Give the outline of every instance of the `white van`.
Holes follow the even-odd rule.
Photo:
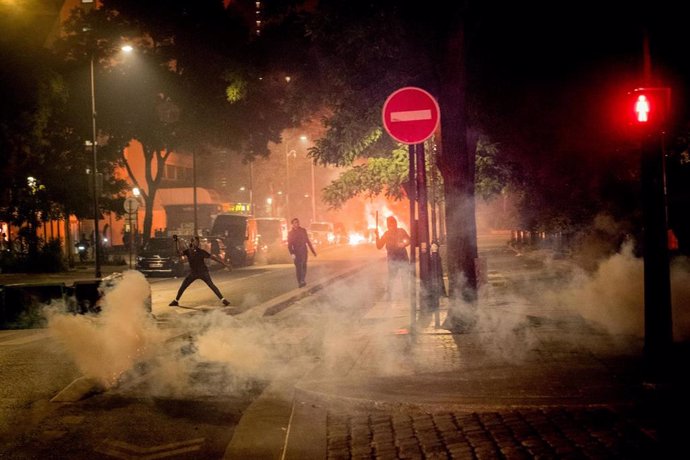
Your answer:
[[[287,263],[292,262],[287,245],[288,229],[288,224],[286,218],[274,217],[261,217],[255,219],[257,225],[258,241],[257,260],[261,263]]]
[[[335,242],[335,236],[334,227],[333,223],[322,221],[320,222],[312,222],[309,227],[310,236],[312,243],[319,245],[334,244]]]
[[[248,215],[232,213],[220,213],[215,218],[210,233],[210,237],[219,237],[224,241],[226,259],[228,259],[234,267],[253,265],[257,250],[258,239],[256,221],[254,217]]]

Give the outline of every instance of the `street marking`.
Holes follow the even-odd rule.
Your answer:
[[[37,341],[43,340],[50,336],[50,332],[44,329],[36,331],[23,331],[19,333],[5,335],[9,338],[5,339],[5,337],[0,338],[0,346],[11,346],[22,345],[30,343]]]
[[[184,441],[171,443],[148,447],[143,447],[117,440],[107,439],[95,451],[117,458],[124,459],[159,459],[196,451],[199,451],[205,441],[205,438],[197,438]]]
[[[407,121],[428,120],[432,119],[432,114],[430,109],[425,109],[421,110],[414,110],[406,111],[390,112],[391,122],[403,122]]]

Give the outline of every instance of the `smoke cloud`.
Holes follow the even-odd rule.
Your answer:
[[[210,307],[207,313],[195,315],[166,314],[165,321],[157,321],[146,310],[145,304],[150,292],[147,280],[137,271],[127,271],[116,285],[105,291],[100,316],[74,315],[49,309],[49,329],[64,345],[83,374],[96,379],[106,387],[125,388],[134,385],[138,391],[151,396],[172,397],[183,395],[232,395],[254,390],[257,385],[280,377],[286,373],[305,374],[319,361],[326,374],[351,367],[364,353],[375,358],[365,365],[367,375],[390,375],[418,370],[428,358],[410,348],[408,341],[389,340],[396,324],[402,327],[409,324],[408,310],[391,310],[390,302],[379,302],[386,283],[385,255],[380,260],[370,262],[364,276],[342,280],[298,302],[277,315],[266,317],[248,314],[230,315],[227,310]],[[593,271],[581,268],[571,260],[557,259],[539,254],[539,266],[525,258],[521,270],[510,271],[510,279],[496,279],[504,268],[488,266],[490,284],[482,287],[477,305],[460,302],[451,306],[454,317],[463,319],[480,340],[475,359],[518,361],[527,358],[543,338],[533,326],[566,325],[568,334],[553,336],[573,347],[590,346],[594,335],[626,339],[643,337],[643,262],[633,254],[632,243],[626,243],[616,253],[599,261]],[[690,299],[690,261],[678,257],[672,264],[672,289],[674,336],[676,340],[687,340],[690,335],[690,319],[687,306]]]
[[[126,271],[119,282],[112,286],[104,289],[104,295],[101,302],[102,312],[98,315],[75,315],[52,309],[46,310],[49,329],[73,357],[76,364],[84,375],[95,379],[106,388],[115,384],[121,376],[135,365],[156,353],[165,336],[157,327],[154,320],[148,313],[146,307],[150,286],[142,273],[135,271]]]

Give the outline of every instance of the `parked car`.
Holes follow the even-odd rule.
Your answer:
[[[263,218],[256,218],[258,237],[258,249],[257,258],[262,263],[288,263],[292,261],[287,246],[288,224],[286,218],[261,217]]]
[[[148,276],[158,275],[167,276],[183,276],[187,270],[187,264],[185,258],[179,256],[176,244],[172,238],[166,237],[156,237],[150,239],[143,245],[138,254],[137,258],[136,269]]]
[[[215,216],[210,233],[210,237],[214,237],[222,239],[225,247],[225,260],[230,262],[235,267],[244,266],[253,264],[256,256],[258,244],[258,236],[256,219],[252,216],[242,214],[230,213],[222,213]]]
[[[331,244],[335,244],[335,236],[334,227],[331,222],[312,222],[309,227],[310,237],[313,244],[322,245]]]

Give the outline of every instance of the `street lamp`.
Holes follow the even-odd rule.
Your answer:
[[[286,217],[291,220],[291,216],[289,204],[290,177],[289,172],[289,157],[291,156],[296,157],[296,150],[288,150],[288,144],[286,141],[286,156],[285,154],[286,162],[286,186],[285,199]]]
[[[273,201],[272,197],[268,197],[266,200],[266,203],[269,210],[269,216],[272,217],[274,216],[273,211]]]
[[[289,202],[290,186],[289,163],[289,157],[291,156],[296,157],[297,152],[294,149],[290,150],[290,142],[288,139],[285,143],[286,172],[286,182],[285,203],[287,218],[290,219],[292,218],[290,211]],[[298,139],[302,142],[306,142],[308,138],[306,135],[300,135]]]
[[[310,161],[311,169],[311,195],[312,217],[312,222],[317,222],[316,215],[315,192],[315,188],[314,167],[314,160]]]
[[[250,161],[249,164],[249,214],[253,215],[257,215],[254,209],[253,192],[253,161]]]
[[[93,203],[94,215],[94,247],[95,269],[95,278],[101,278],[101,266],[99,236],[99,221],[97,181],[97,135],[96,120],[95,97],[94,62],[94,56],[92,52],[90,59],[90,78],[91,100],[92,136],[91,143],[93,156],[92,174]]]
[[[95,90],[94,57],[94,52],[92,52],[90,58],[90,79],[91,101],[92,135],[91,143],[93,156],[92,175],[93,198],[94,218],[94,247],[95,269],[95,278],[101,278],[101,260],[99,220],[99,205],[97,183],[97,176],[98,172],[97,165],[97,136]],[[133,49],[131,45],[123,45],[120,49],[126,53],[130,53]]]

